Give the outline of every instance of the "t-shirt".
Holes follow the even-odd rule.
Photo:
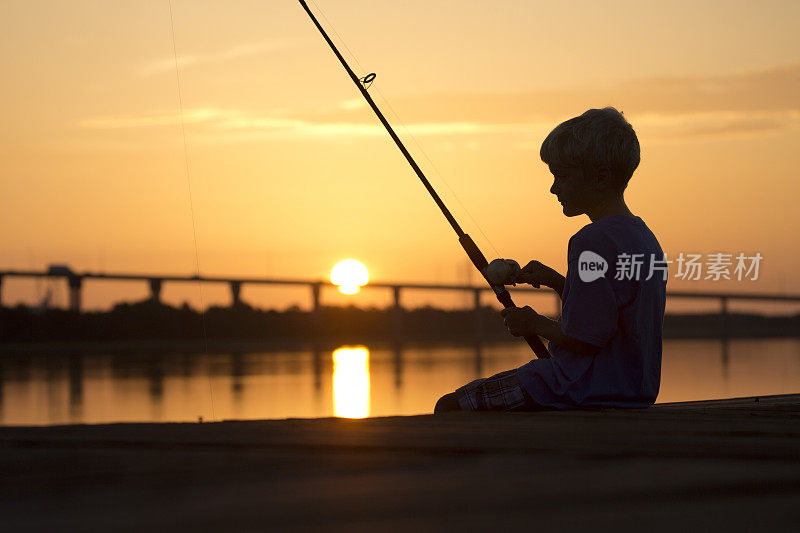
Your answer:
[[[662,329],[666,299],[666,264],[663,252],[655,236],[640,217],[618,214],[604,217],[584,227],[571,238],[568,245],[568,267],[562,299],[561,329],[565,335],[602,348],[594,355],[581,355],[549,342],[549,349],[553,358],[533,360],[519,368],[519,378],[529,395],[540,405],[563,409],[583,407],[646,407],[654,402],[659,392],[662,349]]]

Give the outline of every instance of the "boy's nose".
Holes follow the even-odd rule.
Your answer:
[[[551,194],[558,195],[558,191],[557,191],[555,182],[554,182],[549,191]]]

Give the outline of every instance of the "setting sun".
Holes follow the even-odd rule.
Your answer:
[[[354,259],[345,259],[336,264],[331,271],[330,278],[332,283],[339,286],[340,293],[349,294],[354,294],[358,292],[360,287],[367,284],[369,277],[367,269],[362,263]]]

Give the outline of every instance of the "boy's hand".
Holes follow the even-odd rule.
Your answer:
[[[554,280],[558,275],[553,269],[544,265],[538,261],[531,261],[524,267],[513,277],[512,281],[516,283],[527,283],[532,285],[533,287],[538,288],[542,285],[553,287]]]
[[[521,308],[517,307],[506,308],[501,311],[501,314],[504,318],[505,325],[509,331],[514,336],[526,336],[536,334],[536,324],[537,320],[540,315],[534,311],[531,307],[527,306]]]

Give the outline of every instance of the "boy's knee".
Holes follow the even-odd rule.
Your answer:
[[[443,396],[438,400],[434,409],[434,413],[438,413],[450,411],[461,411],[461,408],[458,399],[457,395],[454,393],[450,393]]]

